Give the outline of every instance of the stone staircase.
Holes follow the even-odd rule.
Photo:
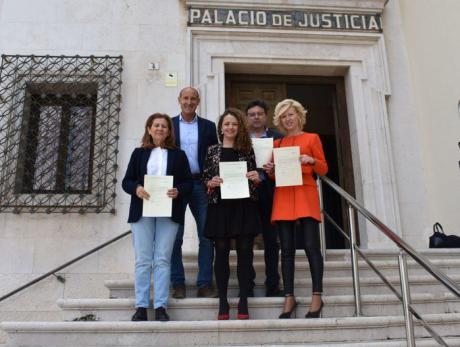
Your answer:
[[[192,282],[196,269],[196,257],[192,255],[185,256],[184,263],[189,281],[187,298],[182,300],[171,299],[168,311],[173,321],[165,323],[151,321],[147,322],[129,322],[134,309],[134,285],[132,280],[109,280],[104,283],[110,293],[110,299],[59,299],[58,304],[63,311],[64,322],[3,322],[0,327],[9,334],[6,346],[42,347],[151,346],[312,346],[324,347],[406,346],[404,319],[400,302],[364,262],[360,262],[360,278],[362,297],[363,316],[355,318],[349,252],[342,250],[330,250],[325,264],[323,317],[319,319],[303,319],[311,290],[307,261],[302,253],[298,252],[296,264],[296,278],[295,289],[298,303],[296,319],[286,320],[276,319],[283,307],[283,298],[262,298],[264,276],[263,253],[256,250],[254,263],[257,274],[255,293],[256,297],[249,299],[250,321],[235,321],[238,288],[235,273],[236,255],[232,254],[231,277],[229,291],[232,321],[216,321],[218,299],[195,298],[196,289]],[[445,336],[449,346],[460,346],[460,300],[450,293],[423,269],[409,260],[409,274],[411,285],[412,301],[415,307],[440,335]],[[428,250],[423,253],[455,281],[460,283],[460,250]],[[370,250],[365,253],[399,290],[397,251],[379,250]],[[438,345],[420,325],[416,323],[417,346],[434,346]],[[93,321],[72,321],[82,317]]]

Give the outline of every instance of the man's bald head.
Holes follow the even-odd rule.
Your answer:
[[[178,97],[178,101],[181,108],[181,113],[183,117],[186,121],[192,121],[195,116],[197,108],[200,102],[199,94],[196,88],[190,87],[184,87],[180,92]]]
[[[193,87],[189,86],[188,87],[184,87],[180,92],[178,98],[180,99],[183,93],[188,91],[194,93],[195,97],[197,97],[199,100],[199,93],[197,89]]]

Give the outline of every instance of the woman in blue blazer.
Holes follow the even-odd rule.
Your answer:
[[[155,320],[162,321],[168,321],[169,317],[166,311],[169,290],[171,266],[170,261],[178,227],[184,223],[184,204],[182,200],[187,198],[192,189],[192,178],[187,158],[184,152],[176,147],[172,123],[170,117],[165,114],[155,113],[148,118],[145,125],[145,131],[141,143],[141,147],[135,149],[132,153],[122,185],[124,191],[131,195],[131,200],[128,221],[131,225],[135,255],[135,281],[136,311],[132,318],[133,321],[147,321],[147,310],[150,300],[150,287],[151,275],[153,271]],[[168,190],[167,195],[173,199],[171,217],[142,217],[143,199],[149,200],[150,194],[143,188],[145,175],[156,175],[160,176],[173,175],[173,188]]]

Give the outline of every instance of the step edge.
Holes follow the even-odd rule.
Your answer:
[[[116,332],[129,331],[135,332],[150,331],[181,331],[232,330],[237,329],[241,331],[259,329],[263,330],[270,329],[290,330],[297,329],[338,327],[343,328],[364,327],[368,328],[385,327],[393,325],[404,325],[404,316],[380,316],[378,317],[348,317],[326,318],[311,320],[305,319],[283,320],[276,319],[266,320],[250,320],[244,321],[232,320],[223,322],[221,321],[193,321],[147,322],[48,322],[0,322],[0,329],[10,333],[22,331],[23,332],[42,332],[46,331],[50,332],[81,331],[105,331],[112,332],[118,329],[124,329]],[[426,321],[432,324],[460,323],[460,313],[448,313],[446,314],[428,314],[424,317]]]

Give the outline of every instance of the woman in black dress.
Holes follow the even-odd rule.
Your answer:
[[[220,143],[209,147],[203,171],[202,179],[208,190],[208,209],[204,235],[214,241],[216,254],[214,268],[219,296],[219,307],[218,320],[229,320],[229,305],[227,299],[227,290],[230,271],[229,266],[229,256],[231,240],[236,239],[237,265],[237,274],[240,292],[240,298],[238,306],[238,319],[249,319],[247,298],[250,291],[254,236],[260,232],[261,224],[257,204],[256,185],[261,182],[256,168],[255,157],[243,114],[238,109],[228,108],[220,117],[218,123],[218,135]],[[246,176],[249,181],[250,198],[241,199],[221,199],[220,190],[220,185],[223,181],[219,174],[219,164],[221,162],[236,161],[247,161],[247,172]]]

